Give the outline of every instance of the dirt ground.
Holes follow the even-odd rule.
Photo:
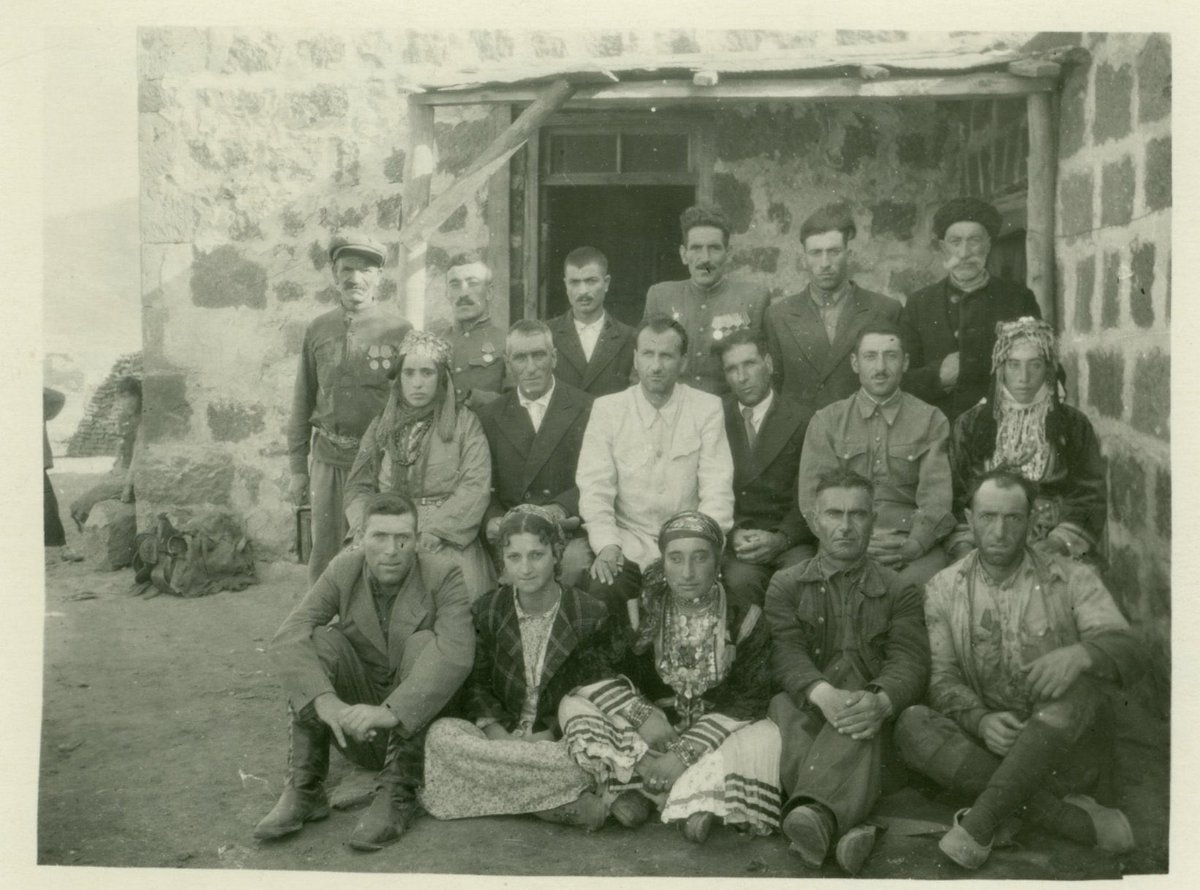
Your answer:
[[[192,600],[133,596],[130,570],[114,573],[48,560],[45,611],[45,664],[38,817],[39,864],[144,867],[284,869],[371,872],[624,876],[815,876],[792,857],[780,836],[751,840],[719,828],[704,847],[694,847],[668,826],[653,823],[633,832],[612,825],[593,835],[523,816],[443,822],[423,817],[399,843],[376,854],[357,853],[344,843],[359,814],[341,811],[286,840],[260,844],[250,832],[278,797],[286,766],[286,717],[283,698],[265,653],[267,642],[304,585],[304,569],[288,562],[259,566],[262,583],[245,591]],[[978,877],[1096,879],[1167,871],[1169,732],[1166,723],[1147,708],[1134,706],[1122,717],[1120,759],[1124,805],[1140,845],[1127,857],[1116,858],[1025,829],[1014,847],[996,851]],[[881,837],[862,877],[952,878],[969,876],[939,855],[935,834],[907,838],[892,830]],[[949,821],[952,805],[908,789],[882,802],[880,812]],[[98,478],[61,470],[51,477],[64,505]],[[334,781],[347,769],[335,756]],[[835,877],[839,870],[830,863],[820,875]]]

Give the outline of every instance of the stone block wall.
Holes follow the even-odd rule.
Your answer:
[[[1071,400],[1087,413],[1099,434],[1109,467],[1109,580],[1125,611],[1146,640],[1153,661],[1154,679],[1162,693],[1169,688],[1171,592],[1170,344],[1171,280],[1171,47],[1167,34],[1110,34],[1085,37],[1092,61],[1072,71],[1065,84],[1060,113],[1057,245],[1059,290],[1058,313]]]

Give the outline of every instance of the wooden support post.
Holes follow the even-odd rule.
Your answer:
[[[480,186],[516,152],[547,118],[564,105],[574,92],[574,87],[566,80],[558,80],[545,89],[536,101],[525,110],[503,133],[487,146],[466,172],[443,192],[431,201],[401,232],[401,241],[409,246],[426,241],[449,216],[478,190]]]
[[[509,163],[503,163],[488,180],[485,218],[488,230],[487,261],[492,274],[492,285],[490,307],[491,319],[505,331],[510,323],[510,254],[511,248],[510,225],[510,193],[511,187]],[[498,106],[491,110],[493,131],[497,137],[512,123],[512,113],[509,106]]]
[[[401,230],[400,260],[404,287],[404,314],[418,330],[424,328],[426,304],[426,267],[427,237],[406,241],[404,234],[429,203],[431,182],[435,166],[436,148],[434,137],[434,107],[416,102],[410,95],[408,107],[409,141],[404,170],[403,204],[405,220]]]
[[[1055,253],[1055,198],[1057,158],[1051,95],[1045,94],[1034,94],[1027,97],[1027,108],[1029,136],[1026,245],[1027,284],[1037,298],[1043,317],[1053,325],[1055,321],[1056,258]]]

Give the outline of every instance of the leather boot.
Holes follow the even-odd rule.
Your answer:
[[[349,845],[359,851],[377,851],[399,839],[415,819],[419,811],[415,791],[421,780],[420,775],[411,775],[412,748],[416,745],[416,757],[423,757],[423,746],[420,742],[402,737],[393,731],[389,737],[385,765],[378,778],[378,786],[370,807],[361,818],[350,836]]]
[[[601,795],[593,791],[585,791],[575,801],[547,810],[534,813],[536,817],[544,821],[585,828],[589,832],[597,831],[602,827],[608,816],[608,805]]]
[[[302,718],[291,712],[289,735],[288,771],[283,792],[275,806],[255,827],[254,836],[260,839],[275,839],[299,831],[306,822],[327,818],[330,810],[324,787],[329,765],[330,730],[316,717]]]

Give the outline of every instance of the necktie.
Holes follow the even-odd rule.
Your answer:
[[[754,446],[756,438],[756,432],[752,418],[754,409],[751,407],[743,406],[741,412],[743,416],[746,435],[749,449],[752,450]]]
[[[527,408],[535,433],[539,431],[541,422],[543,418],[544,408],[542,404],[538,402],[529,402]]]

